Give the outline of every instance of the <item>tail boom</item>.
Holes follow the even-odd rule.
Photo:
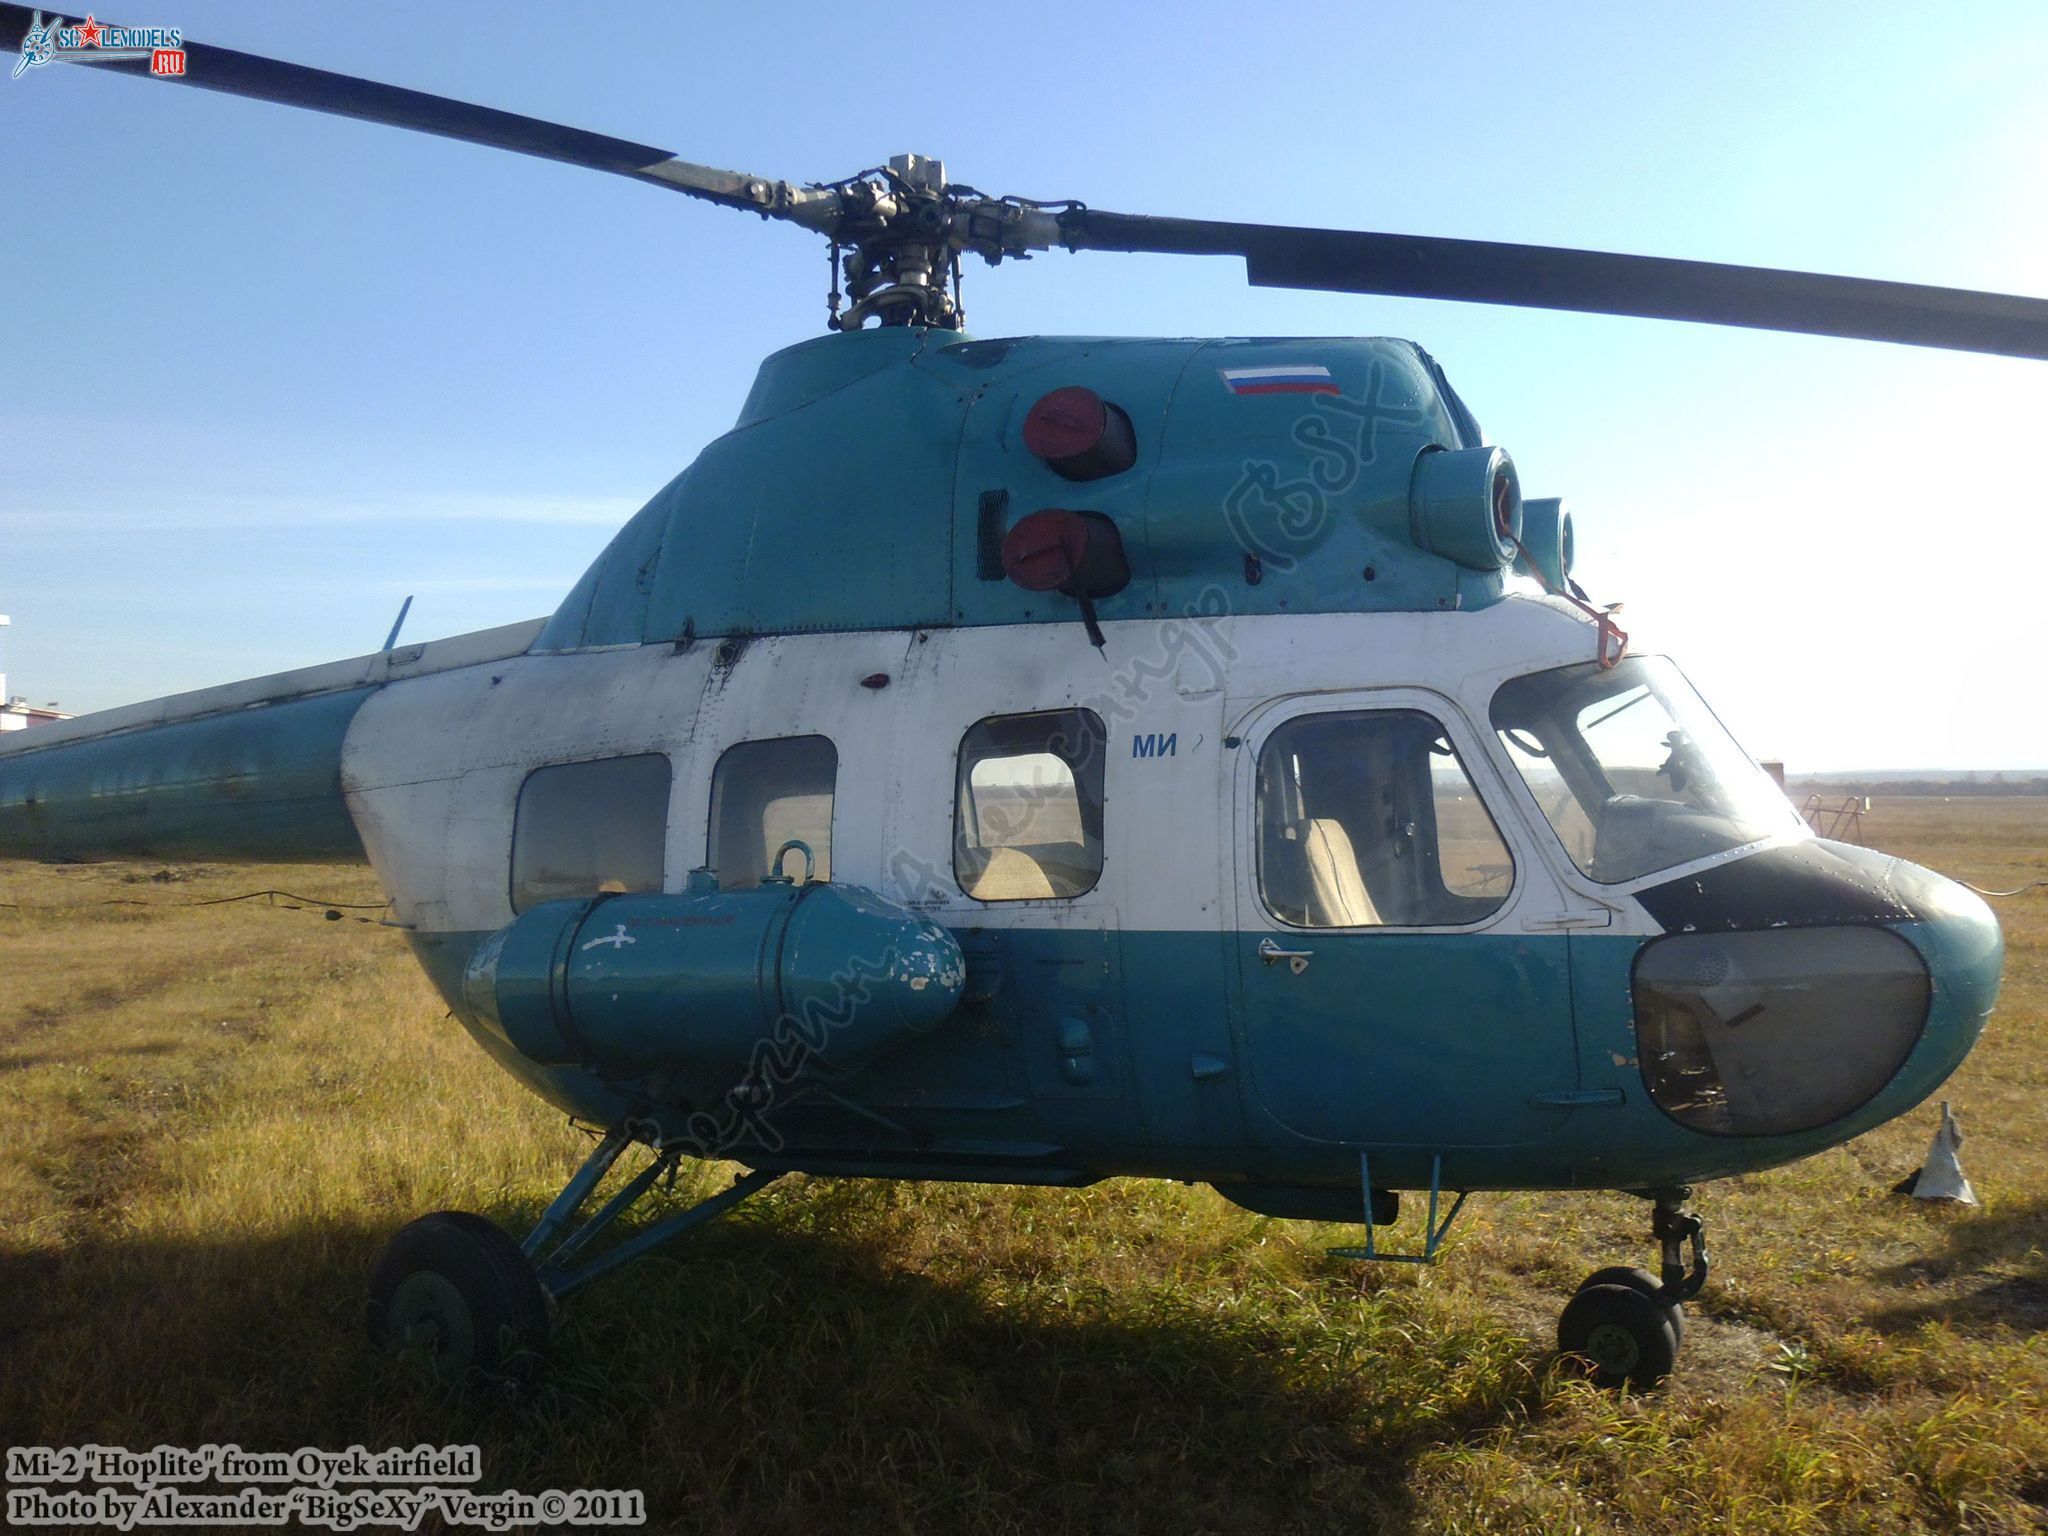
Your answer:
[[[66,858],[128,856],[232,862],[329,862],[366,860],[365,850],[344,798],[340,773],[343,744],[358,709],[375,691],[403,679],[522,654],[540,629],[536,621],[229,685],[12,733],[0,745],[0,857]]]

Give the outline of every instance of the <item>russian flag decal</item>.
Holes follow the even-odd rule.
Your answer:
[[[1339,394],[1340,390],[1326,367],[1319,365],[1280,365],[1218,370],[1223,382],[1232,393],[1240,396],[1275,394]]]

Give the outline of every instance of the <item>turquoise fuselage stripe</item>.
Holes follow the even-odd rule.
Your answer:
[[[1851,1116],[1797,1136],[1711,1137],[1682,1127],[1649,1102],[1636,1057],[1628,975],[1643,938],[1608,936],[1314,934],[1308,971],[1238,972],[1263,933],[958,929],[971,976],[960,1012],[926,1039],[823,1094],[792,1086],[765,1114],[783,1145],[734,1149],[737,1160],[885,1176],[915,1169],[1029,1178],[1034,1159],[1054,1169],[1332,1187],[1355,1181],[1358,1151],[1370,1151],[1376,1179],[1396,1188],[1426,1187],[1434,1154],[1449,1188],[1643,1187],[1730,1175],[1803,1158],[1904,1112],[1948,1077],[1976,1039],[1997,989],[1997,934],[1916,922],[1897,926],[1940,976],[1923,1038],[1892,1082]],[[598,1123],[613,1120],[627,1100],[588,1072],[530,1064],[473,1024],[486,1049],[545,1098]],[[464,1023],[461,971],[483,934],[413,935],[420,960]],[[1291,982],[1284,1009],[1251,995],[1267,980]]]

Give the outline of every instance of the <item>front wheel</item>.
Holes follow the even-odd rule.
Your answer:
[[[1610,1266],[1596,1271],[1580,1284],[1578,1291],[1582,1292],[1596,1285],[1619,1284],[1638,1290],[1662,1307],[1671,1325],[1676,1343],[1682,1348],[1685,1332],[1682,1308],[1678,1304],[1664,1300],[1663,1282],[1643,1268],[1631,1266]]]
[[[1594,1382],[1605,1387],[1631,1386],[1642,1390],[1656,1386],[1672,1372],[1678,1351],[1678,1339],[1664,1305],[1629,1284],[1595,1284],[1583,1289],[1565,1306],[1558,1325],[1558,1346],[1565,1355],[1584,1361]]]

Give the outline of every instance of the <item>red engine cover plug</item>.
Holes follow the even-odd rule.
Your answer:
[[[1027,414],[1021,432],[1026,448],[1064,478],[1077,481],[1093,480],[1127,471],[1136,461],[1135,435],[1127,414],[1086,387],[1071,386],[1053,390],[1036,401]]]

